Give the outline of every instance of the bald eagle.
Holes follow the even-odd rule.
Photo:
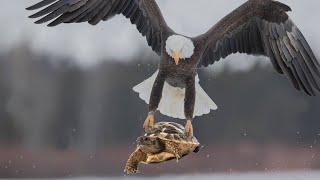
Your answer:
[[[221,20],[205,33],[196,37],[188,37],[174,32],[166,23],[155,0],[44,0],[26,9],[31,10],[43,8],[29,18],[40,18],[35,23],[39,24],[51,21],[47,26],[54,26],[64,23],[75,23],[88,22],[92,25],[96,25],[101,21],[106,21],[118,14],[122,14],[134,24],[142,35],[146,37],[148,45],[161,57],[158,70],[148,79],[132,89],[140,94],[138,95],[149,104],[149,111],[143,126],[146,130],[154,125],[154,113],[158,110],[165,115],[186,120],[186,134],[193,135],[192,119],[217,109],[216,105],[200,86],[197,71],[200,67],[205,67],[233,53],[243,53],[269,57],[277,73],[283,74],[290,80],[295,88],[302,91],[311,96],[315,96],[320,90],[320,65],[303,35],[298,28],[289,17],[287,13],[291,8],[285,4],[272,0],[249,0]]]

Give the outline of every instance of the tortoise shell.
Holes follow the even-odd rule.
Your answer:
[[[149,129],[144,136],[149,137],[156,137],[162,140],[164,144],[169,144],[167,143],[175,144],[175,146],[179,149],[179,153],[182,157],[192,152],[196,152],[199,150],[200,144],[196,138],[194,136],[188,137],[185,132],[185,128],[181,125],[177,123],[171,122],[161,122],[154,124],[153,128]],[[147,154],[147,158],[145,162],[143,162],[147,164],[152,163],[157,163],[170,160],[175,158],[177,157],[173,154],[167,151],[164,151],[157,154]]]
[[[157,137],[163,140],[164,141],[170,141],[181,144],[190,144],[195,145],[199,144],[198,140],[193,136],[192,137],[188,137],[185,132],[185,130],[183,126],[177,123],[171,122],[160,122],[155,124],[154,124],[153,128],[149,129],[144,136],[151,137]]]

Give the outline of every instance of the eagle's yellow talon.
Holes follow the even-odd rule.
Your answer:
[[[143,127],[146,131],[147,130],[153,127],[155,120],[154,119],[154,115],[153,114],[149,114],[144,122]]]
[[[185,129],[186,135],[190,137],[193,136],[193,128],[192,121],[191,120],[187,120],[185,127]]]

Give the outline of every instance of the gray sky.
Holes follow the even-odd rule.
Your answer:
[[[96,26],[91,26],[86,23],[82,24],[63,25],[53,28],[49,28],[44,25],[34,25],[32,20],[26,17],[33,12],[28,12],[24,8],[41,0],[2,0],[2,8],[0,12],[0,29],[1,37],[0,46],[2,50],[7,50],[21,40],[29,40],[31,48],[38,51],[47,52],[59,56],[71,56],[84,65],[90,65],[94,64],[103,58],[113,58],[122,61],[138,52],[144,47],[147,54],[151,53],[151,49],[147,47],[145,40],[128,20],[121,16],[118,16],[107,22],[103,22]],[[157,0],[163,14],[167,22],[177,33],[181,33],[188,36],[195,36],[205,32],[221,18],[246,1],[244,0]],[[300,28],[306,37],[315,53],[320,52],[320,24],[318,20],[320,16],[320,12],[318,8],[320,5],[320,0],[281,0],[291,6],[293,10],[289,15]],[[246,69],[252,65],[252,58],[242,55],[231,55],[227,59],[232,59],[232,67],[236,69]],[[245,58],[250,59],[245,62],[241,61]],[[229,65],[231,61],[227,61],[225,64]]]

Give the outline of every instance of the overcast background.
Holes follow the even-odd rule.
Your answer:
[[[91,26],[85,23],[62,25],[51,29],[43,25],[36,25],[27,16],[33,13],[24,8],[41,0],[1,0],[0,19],[0,178],[25,177],[58,177],[99,176],[111,177],[123,175],[123,167],[129,155],[135,147],[135,139],[143,133],[142,124],[147,113],[147,106],[131,88],[141,82],[157,70],[159,58],[146,44],[144,39],[127,19],[119,16],[95,26]],[[283,174],[291,179],[310,179],[309,170],[320,171],[320,97],[310,97],[294,89],[286,77],[277,73],[266,58],[241,55],[234,55],[221,62],[212,70],[199,69],[200,84],[220,108],[216,111],[194,119],[194,127],[195,135],[204,147],[199,153],[188,156],[177,163],[173,161],[152,166],[141,166],[141,172],[148,177],[167,174],[177,174],[226,173],[256,171],[270,172],[279,171],[298,171],[293,174]],[[220,19],[244,2],[244,0],[157,0],[169,25],[177,32],[191,36],[195,36],[206,31]],[[295,12],[289,14],[305,35],[316,55],[320,59],[319,0],[286,0]],[[156,121],[173,121],[183,124],[183,121],[156,114]],[[319,172],[314,172],[315,179],[319,179]],[[273,175],[268,179],[275,179],[279,175]],[[246,176],[240,176],[244,179],[251,179]],[[220,178],[218,174],[214,178]]]
[[[2,6],[0,13],[0,23],[3,25],[0,30],[1,36],[0,44],[1,50],[5,50],[9,49],[20,41],[27,41],[31,45],[33,50],[39,51],[65,57],[66,55],[75,59],[83,65],[93,65],[102,59],[116,59],[120,61],[124,61],[142,51],[147,54],[152,54],[151,49],[147,47],[146,43],[144,39],[130,22],[122,16],[118,16],[107,22],[103,22],[96,26],[91,26],[85,23],[81,24],[63,25],[53,28],[49,28],[44,25],[34,25],[32,20],[27,18],[33,12],[28,12],[24,8],[37,2],[40,0],[1,0]],[[220,19],[246,1],[244,0],[157,0],[163,14],[167,22],[176,32],[189,36],[196,36],[207,31],[212,26]],[[318,17],[320,17],[320,11],[318,10],[320,3],[318,0],[298,1],[300,0],[281,0],[292,7],[293,11],[290,15],[293,20],[300,28],[305,35],[311,46],[317,55],[320,50],[320,38]],[[242,60],[248,56],[239,56],[229,56],[228,59],[233,59],[232,67],[238,69],[247,69],[253,65],[250,60],[245,63]]]

